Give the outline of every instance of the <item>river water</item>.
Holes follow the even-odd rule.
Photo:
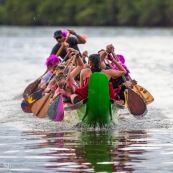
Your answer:
[[[136,119],[125,110],[119,112],[119,122],[115,128],[107,129],[77,129],[75,122],[69,123],[58,123],[50,121],[48,118],[42,119],[37,118],[30,114],[23,113],[20,107],[23,91],[27,85],[43,74],[45,70],[45,61],[55,43],[53,36],[53,32],[58,29],[65,29],[56,27],[0,27],[0,70],[1,68],[0,92],[0,173],[9,172],[35,173],[64,172],[108,172],[131,173],[166,173],[173,172],[173,90],[173,51],[172,47],[173,43],[173,29],[125,28],[73,28],[78,33],[87,35],[87,43],[80,46],[81,51],[88,50],[89,54],[94,53],[111,43],[115,46],[115,52],[124,55],[126,59],[126,64],[129,68],[131,72],[131,77],[136,79],[138,83],[151,92],[156,100],[148,106],[148,114],[141,120]]]

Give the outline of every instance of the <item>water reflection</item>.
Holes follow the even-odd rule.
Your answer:
[[[81,142],[84,146],[84,150],[81,151],[86,154],[85,155],[88,161],[92,166],[95,172],[115,172],[124,171],[133,172],[134,168],[128,167],[126,163],[131,162],[135,160],[139,161],[141,160],[136,157],[132,157],[131,154],[132,154],[130,149],[128,148],[132,145],[130,144],[138,143],[138,139],[142,137],[142,138],[147,135],[144,131],[140,131],[136,132],[139,136],[135,136],[135,133],[131,132],[121,132],[117,134],[116,132],[108,131],[100,131],[96,132],[84,132],[82,133]],[[138,149],[137,151],[132,150],[137,154],[141,154],[146,151]],[[137,141],[135,140],[131,141],[131,139],[137,139]],[[142,141],[142,143],[146,143],[146,141]]]
[[[50,133],[39,136],[45,141],[33,146],[27,146],[26,149],[32,150],[30,149],[38,150],[42,149],[40,153],[37,153],[39,156],[45,158],[44,169],[51,171],[60,172],[120,172],[124,171],[130,173],[134,171],[133,163],[140,162],[144,160],[141,156],[147,151],[141,148],[140,149],[140,145],[147,144],[145,138],[149,137],[145,131],[125,131],[121,132],[107,131],[84,131],[80,132],[68,132]],[[38,135],[38,131],[37,134],[29,133],[27,134],[34,135]],[[137,147],[134,146],[137,144]]]

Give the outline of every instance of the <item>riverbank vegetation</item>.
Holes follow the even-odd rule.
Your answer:
[[[150,27],[161,26],[167,27],[169,26],[173,26],[173,0],[0,0],[0,25],[7,25],[30,26],[64,26],[68,25],[75,26],[139,26],[141,27],[146,26]]]

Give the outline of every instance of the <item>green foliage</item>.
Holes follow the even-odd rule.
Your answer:
[[[119,10],[117,15],[118,23],[121,25],[136,25],[137,21],[137,15],[138,17],[137,10],[135,4],[139,2],[136,0],[129,1],[127,0],[120,0],[122,1],[117,1],[117,5]]]
[[[173,14],[173,0],[167,0],[163,1],[165,2],[165,15],[166,25],[171,26],[173,26],[173,16],[172,18]]]
[[[1,4],[0,7],[0,24],[4,24],[3,23],[5,19],[5,10]]]
[[[42,25],[51,26],[55,25],[88,26],[173,26],[173,0],[0,0],[0,25]]]
[[[151,1],[147,0],[142,0],[139,2],[141,2],[140,6],[139,17],[138,24],[141,26],[157,26],[162,24],[164,16],[164,1],[154,0]],[[146,12],[144,13],[142,13],[142,9],[145,9]]]

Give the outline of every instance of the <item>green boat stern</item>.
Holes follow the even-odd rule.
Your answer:
[[[98,125],[99,127],[103,127],[109,125],[112,121],[112,109],[110,97],[109,92],[109,86],[108,79],[106,75],[100,72],[96,72],[91,75],[88,88],[88,98],[86,104],[86,111],[82,121],[83,124],[90,126],[95,127]]]

